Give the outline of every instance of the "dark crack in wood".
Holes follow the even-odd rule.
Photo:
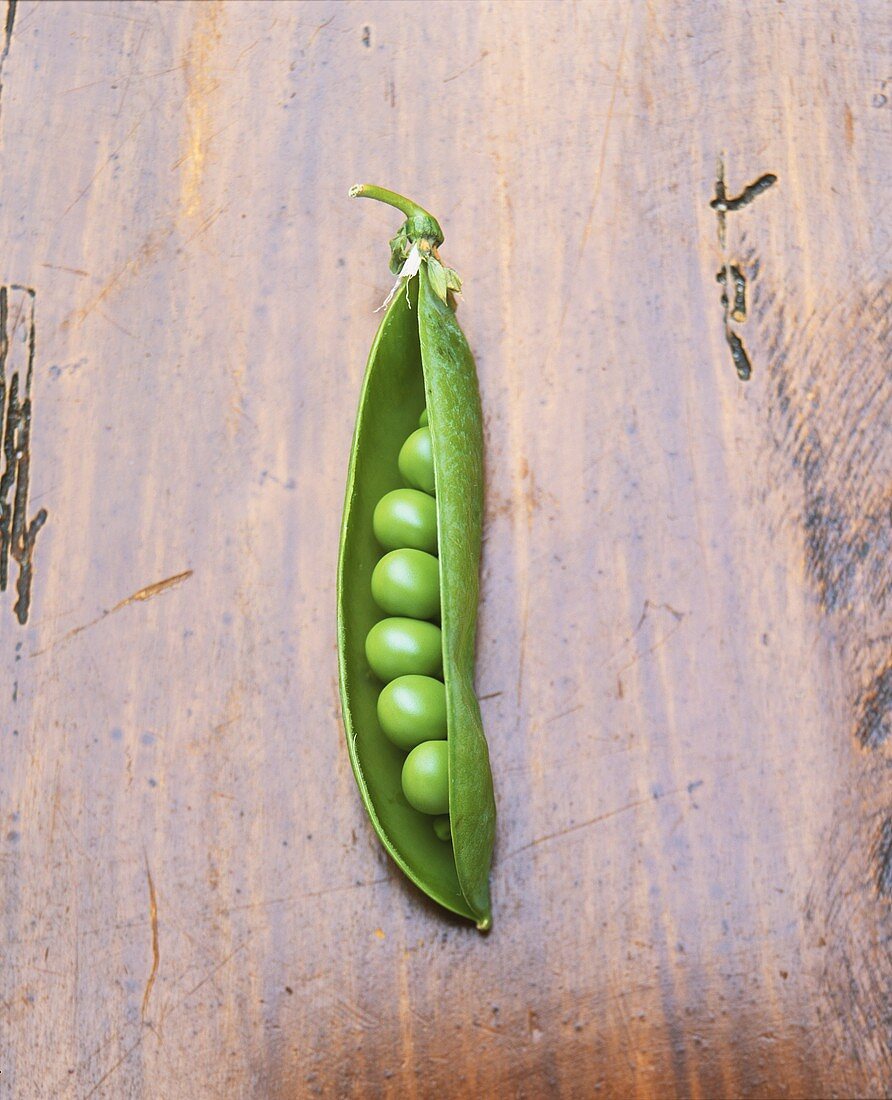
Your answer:
[[[747,185],[738,197],[728,198],[724,192],[721,198],[717,195],[710,205],[714,209],[724,212],[733,212],[742,209],[748,205],[777,182],[777,176],[772,173],[766,173],[751,184]]]
[[[29,522],[28,512],[31,460],[32,387],[36,339],[34,311],[36,293],[31,288],[12,285],[0,287],[0,591],[5,591],[9,584],[11,559],[18,565],[14,611],[20,624],[27,622],[32,592],[34,554],[37,535],[47,520],[47,511],[42,507]],[[19,348],[25,355],[24,370],[15,365]]]
[[[2,51],[0,51],[0,102],[2,102],[2,92],[3,88],[2,77],[4,64],[9,54],[11,43],[17,7],[17,0],[7,0],[6,13],[4,25],[4,34]]]
[[[728,197],[726,184],[724,157],[720,155],[716,162],[715,196],[709,206],[716,212],[718,241],[723,254],[723,264],[715,278],[722,287],[721,303],[723,311],[723,327],[725,339],[728,345],[738,378],[742,381],[748,381],[752,374],[752,363],[741,336],[732,328],[732,322],[742,325],[747,319],[747,279],[740,265],[731,262],[727,254],[727,215],[742,209],[778,181],[774,173],[766,173],[750,184],[737,197]]]

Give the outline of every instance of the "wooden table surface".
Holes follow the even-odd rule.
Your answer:
[[[794,1097],[892,1095],[892,676],[890,286],[891,9],[883,0],[533,3],[31,2],[7,3],[0,106],[1,352],[5,376],[0,535],[9,573],[0,603],[0,867],[0,1095],[25,1098],[388,1097]],[[477,357],[486,421],[487,506],[478,671],[499,807],[492,933],[485,937],[430,905],[385,858],[362,812],[343,741],[336,684],[334,580],[346,465],[360,378],[390,280],[386,242],[399,215],[346,197],[357,180],[395,187],[434,211],[446,230],[445,256],[467,281],[459,315]]]

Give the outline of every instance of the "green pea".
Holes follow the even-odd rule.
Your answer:
[[[406,753],[424,741],[445,739],[447,735],[447,719],[445,686],[441,681],[427,676],[407,675],[397,678],[386,685],[378,696],[377,713],[380,726],[390,741]]]
[[[368,664],[377,677],[386,682],[393,680],[400,676],[412,674],[428,676],[440,676],[442,672],[442,640],[440,628],[431,623],[403,617],[385,618],[375,624],[366,637],[365,648]]]
[[[442,841],[446,842],[451,840],[451,828],[449,814],[436,817],[433,822],[433,828],[436,836]]]
[[[390,491],[378,502],[373,515],[373,530],[378,541],[387,551],[406,547],[436,554],[438,546],[436,501],[428,494],[415,489],[402,488]]]
[[[385,613],[420,619],[431,619],[437,616],[440,610],[439,567],[437,559],[431,555],[419,550],[405,548],[392,551],[382,557],[374,569],[371,580],[371,589],[374,600]]]
[[[421,427],[414,431],[406,440],[398,456],[398,465],[400,473],[409,485],[429,493],[435,493],[435,483],[430,427]]]
[[[419,427],[423,427],[428,425],[429,421],[428,412],[426,406],[420,415],[419,420]]]
[[[406,799],[413,808],[423,813],[439,816],[448,812],[449,804],[448,773],[448,754],[447,741],[437,740],[422,743],[412,750],[406,758],[402,771],[402,788]]]

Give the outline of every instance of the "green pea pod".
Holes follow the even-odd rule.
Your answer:
[[[338,582],[338,635],[341,701],[350,759],[361,795],[379,839],[406,875],[435,901],[486,930],[492,925],[488,879],[495,832],[495,808],[489,757],[473,682],[483,498],[481,409],[473,356],[455,317],[449,291],[460,283],[451,269],[446,279],[436,251],[443,238],[435,218],[400,196],[373,186],[358,186],[350,194],[375,198],[401,209],[408,219],[391,244],[393,270],[407,269],[399,279],[372,346],[361,393],[349,469],[341,537]],[[403,442],[417,427],[420,412],[427,408],[436,491],[443,671],[447,716],[449,831],[409,806],[400,783],[404,754],[386,738],[377,720],[376,703],[382,687],[366,661],[365,640],[371,627],[383,617],[370,592],[371,573],[383,552],[372,531],[375,505],[385,494],[402,485],[396,462]]]

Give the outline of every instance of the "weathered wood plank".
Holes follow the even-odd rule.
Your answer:
[[[0,983],[0,1083],[18,1097],[405,1096],[790,1096],[887,1094],[892,1088],[889,966],[892,804],[887,777],[890,720],[889,143],[892,113],[888,6],[878,2],[695,4],[18,3],[1,73],[0,284],[33,289],[35,337],[28,522],[43,508],[28,622],[15,619],[15,567],[0,602],[2,953]],[[486,940],[428,906],[382,857],[364,819],[341,740],[335,687],[334,567],[347,452],[364,358],[388,284],[386,241],[397,225],[387,211],[346,201],[347,186],[362,178],[397,187],[436,212],[446,230],[445,254],[467,281],[461,318],[478,358],[487,427],[488,505],[478,674],[501,815],[494,877],[495,929]],[[720,158],[729,197],[771,172],[778,182],[720,223],[712,202]],[[753,376],[739,382],[723,325],[721,270]]]

